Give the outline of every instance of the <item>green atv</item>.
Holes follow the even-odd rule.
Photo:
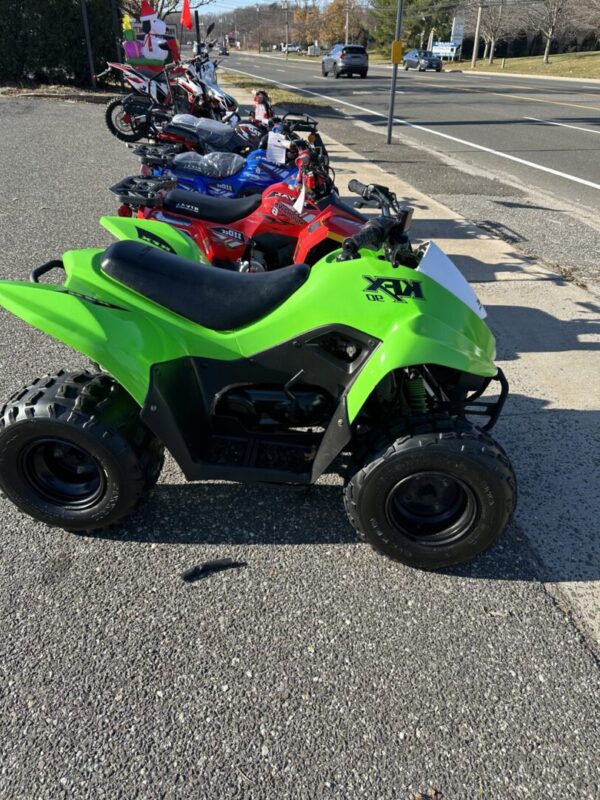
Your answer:
[[[340,249],[311,267],[296,265],[271,273],[247,274],[198,265],[198,249],[188,236],[160,222],[103,220],[117,234],[139,239],[116,242],[107,248],[70,251],[33,271],[31,282],[0,281],[0,304],[32,325],[83,353],[101,368],[40,378],[14,394],[0,411],[0,488],[22,511],[48,524],[75,531],[94,531],[120,522],[153,487],[159,476],[166,446],[189,480],[227,480],[309,485],[328,470],[341,469],[345,476],[344,499],[348,517],[359,535],[389,557],[419,568],[437,568],[463,562],[488,548],[508,525],[515,505],[515,478],[505,453],[487,433],[498,417],[508,391],[507,381],[494,364],[495,340],[482,318],[485,314],[471,288],[450,260],[433,243],[412,251],[406,233],[409,214],[373,219]],[[57,267],[67,274],[62,284],[40,283],[40,276]],[[499,389],[492,399],[480,398],[491,382]],[[468,420],[480,414],[480,428]]]

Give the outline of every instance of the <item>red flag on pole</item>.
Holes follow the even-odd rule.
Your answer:
[[[190,0],[183,0],[183,5],[180,18],[180,22],[186,29],[191,30],[193,26],[190,5]]]

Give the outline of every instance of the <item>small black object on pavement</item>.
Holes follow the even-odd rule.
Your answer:
[[[248,563],[241,561],[236,561],[226,558],[205,562],[201,565],[197,565],[183,572],[181,576],[185,582],[192,583],[206,578],[215,573],[230,569],[244,568]]]

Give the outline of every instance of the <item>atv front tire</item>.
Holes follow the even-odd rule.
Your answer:
[[[0,488],[22,511],[47,524],[75,531],[90,531],[105,528],[120,521],[134,508],[156,483],[163,464],[163,446],[141,421],[138,406],[119,384],[106,374],[83,371],[57,374],[39,379],[13,395],[0,411]]]
[[[143,138],[145,134],[145,130],[139,129],[134,126],[123,106],[123,97],[117,96],[108,102],[105,111],[105,122],[110,132],[116,137],[122,141],[129,142],[136,142]]]
[[[348,480],[344,490],[345,507],[350,521],[361,537],[381,553],[410,566],[426,569],[443,568],[470,560],[494,544],[510,522],[516,501],[516,480],[509,461],[501,447],[489,436],[465,422],[448,419],[438,426],[438,432],[429,424],[416,434],[405,434],[377,448]]]

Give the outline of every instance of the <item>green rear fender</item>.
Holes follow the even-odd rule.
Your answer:
[[[194,241],[184,232],[164,222],[140,219],[134,217],[102,216],[99,223],[118,240],[128,240],[139,241],[156,247],[165,251],[197,262],[208,263],[207,259]]]
[[[141,406],[147,391],[150,364],[159,359],[162,351],[167,358],[170,354],[164,344],[163,330],[154,325],[151,318],[127,310],[99,305],[68,293],[62,287],[14,281],[0,281],[0,305],[34,327],[68,345],[98,363],[118,380]]]
[[[151,367],[155,364],[174,360],[192,355],[227,360],[239,357],[236,332],[218,333],[202,328],[156,304],[106,276],[100,268],[103,252],[100,248],[65,252],[62,261],[67,277],[62,285],[15,281],[0,281],[0,305],[32,326],[60,341],[98,363],[120,383],[141,406],[144,402],[148,391]]]

